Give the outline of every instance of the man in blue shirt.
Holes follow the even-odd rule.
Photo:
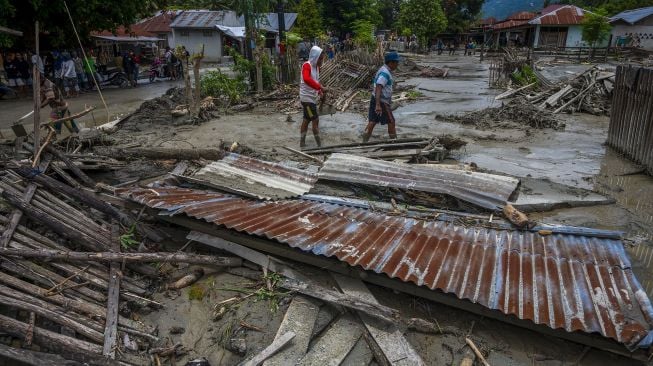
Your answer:
[[[388,132],[390,139],[397,139],[395,121],[391,108],[392,94],[394,80],[391,72],[395,70],[398,66],[399,61],[399,57],[398,53],[393,51],[386,54],[385,59],[385,64],[377,72],[374,78],[373,89],[368,112],[368,124],[363,135],[363,142],[367,142],[371,136],[374,128],[377,123],[384,125],[388,124]]]

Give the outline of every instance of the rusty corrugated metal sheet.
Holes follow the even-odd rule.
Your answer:
[[[404,281],[454,294],[458,297],[493,309],[557,329],[600,334],[629,346],[635,345],[651,331],[652,305],[635,277],[621,241],[617,240],[560,234],[543,236],[539,233],[460,226],[451,222],[427,221],[391,216],[356,208],[298,200],[262,202],[216,193],[171,187],[152,189],[133,188],[121,190],[120,194],[150,207],[165,210],[172,214],[183,214],[241,232],[274,240],[308,252],[329,257]]]
[[[290,167],[276,163],[261,160],[229,152],[223,159],[209,163],[191,177],[179,176],[182,178],[196,183],[255,198],[266,199],[277,199],[295,197],[303,194],[309,191],[317,180],[317,174],[308,171]]]
[[[494,210],[502,208],[518,186],[519,180],[514,178],[496,175],[439,168],[435,165],[425,166],[389,162],[362,157],[354,155],[335,153],[330,156],[317,174],[320,179],[403,189],[448,195],[490,210]]]
[[[576,25],[581,24],[585,11],[581,8],[571,5],[568,5],[556,8],[533,19],[529,22],[530,24],[551,25]]]
[[[536,14],[532,12],[522,11],[520,12],[514,13],[510,15],[505,19],[508,20],[528,20],[533,19],[536,15]]]
[[[492,26],[492,29],[497,30],[507,29],[519,27],[524,25],[528,25],[528,20],[509,20],[496,24]]]

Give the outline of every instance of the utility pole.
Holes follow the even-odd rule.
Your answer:
[[[284,0],[278,0],[277,4],[278,18],[278,31],[280,46],[283,42],[283,48],[281,47],[279,48],[280,52],[279,57],[280,61],[281,75],[281,82],[286,83],[288,79],[287,76],[287,65],[286,58],[287,46],[285,40],[285,19]]]

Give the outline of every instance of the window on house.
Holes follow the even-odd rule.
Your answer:
[[[180,31],[180,36],[184,37],[188,37],[189,35],[189,31],[185,30],[181,30],[183,31]]]
[[[204,30],[203,32],[203,36],[206,37],[212,37],[213,35],[213,31],[211,30]]]

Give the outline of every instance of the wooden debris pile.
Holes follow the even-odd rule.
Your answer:
[[[539,129],[550,128],[557,130],[564,130],[565,124],[554,116],[550,111],[541,109],[532,104],[520,97],[512,100],[499,107],[476,111],[460,115],[436,115],[435,119],[441,119],[446,121],[476,126],[476,128],[483,129],[488,129],[509,127],[520,128],[526,127]]]
[[[449,70],[446,68],[441,68],[430,66],[420,66],[415,62],[409,59],[405,59],[399,69],[397,73],[398,76],[407,77],[413,77],[436,78],[446,78],[448,74]]]
[[[528,102],[542,110],[547,110],[554,114],[565,112],[571,113],[578,112],[584,112],[596,115],[609,115],[610,111],[612,91],[614,87],[614,73],[604,72],[597,67],[592,67],[570,80],[558,83],[533,92],[533,84],[517,89],[510,90],[496,97],[497,100],[518,96],[522,97]]]
[[[406,138],[387,141],[381,141],[336,145],[325,147],[301,150],[306,154],[315,155],[327,155],[333,153],[344,153],[385,160],[404,159],[415,159],[422,160],[441,161],[446,157],[447,149],[439,142],[438,138]]]
[[[240,259],[182,253],[151,252],[146,248],[159,246],[166,236],[138,221],[136,215],[119,207],[122,202],[119,198],[96,191],[100,185],[82,171],[77,163],[52,146],[45,146],[40,164],[31,167],[10,162],[0,174],[0,193],[6,205],[0,216],[0,303],[3,307],[0,317],[0,332],[6,335],[0,345],[0,356],[31,365],[43,366],[43,360],[52,360],[53,364],[68,364],[69,360],[82,361],[92,365],[145,365],[150,364],[153,356],[146,351],[160,343],[154,326],[138,321],[138,313],[159,309],[162,304],[149,299],[160,277],[158,269],[145,263],[183,262],[221,267],[242,265]],[[62,177],[67,176],[67,184],[52,178],[51,171]],[[62,175],[55,167],[68,169],[71,174]]]

